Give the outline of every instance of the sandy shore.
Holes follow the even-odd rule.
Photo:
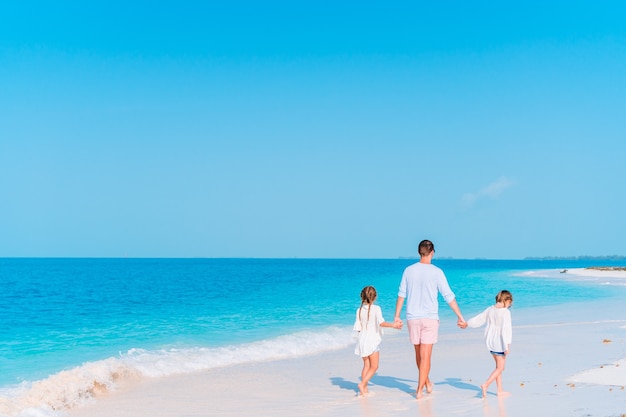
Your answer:
[[[70,417],[164,417],[227,416],[248,417],[268,416],[365,417],[409,415],[427,417],[459,415],[511,417],[524,416],[626,416],[626,310],[621,303],[602,303],[596,302],[529,310],[513,310],[514,340],[503,377],[504,386],[512,395],[502,398],[495,395],[495,386],[490,387],[488,399],[480,399],[480,387],[493,368],[493,360],[484,347],[481,329],[458,330],[453,323],[443,322],[441,340],[435,347],[431,377],[435,385],[433,393],[418,401],[414,396],[417,379],[413,350],[406,331],[387,330],[381,349],[381,366],[370,387],[371,395],[365,399],[356,395],[362,361],[349,348],[301,358],[243,365],[159,379],[149,379],[128,383],[114,392],[100,395],[96,401],[66,413]]]
[[[562,416],[620,416],[626,412],[626,364],[623,358],[625,354],[626,318],[622,313],[621,318],[520,325],[514,328],[514,342],[504,376],[505,387],[512,395],[503,399],[491,394],[486,400],[479,399],[479,386],[492,370],[493,362],[483,346],[481,331],[459,331],[443,336],[435,349],[432,376],[435,386],[434,392],[418,402],[414,397],[417,376],[412,351],[405,332],[386,335],[381,354],[381,367],[370,388],[372,395],[368,398],[357,398],[356,391],[361,361],[348,349],[302,358],[217,369],[213,371],[138,382],[97,398],[97,402],[69,412],[72,417],[101,417],[261,416],[375,416],[415,414],[422,416],[520,416],[539,415]]]
[[[577,268],[573,269],[569,269],[565,270],[564,274],[574,275],[579,276],[585,277],[602,278],[611,278],[626,279],[626,270],[623,268]]]

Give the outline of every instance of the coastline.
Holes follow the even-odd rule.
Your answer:
[[[370,417],[414,413],[427,417],[451,415],[480,416],[574,415],[623,416],[626,396],[623,385],[604,385],[589,379],[599,372],[605,374],[598,379],[606,382],[606,374],[624,381],[624,367],[608,366],[623,353],[626,318],[620,320],[537,324],[514,328],[514,343],[503,379],[505,387],[512,395],[502,398],[493,395],[493,386],[486,400],[479,398],[479,387],[491,370],[493,362],[483,347],[481,331],[461,331],[443,336],[435,349],[431,376],[435,386],[433,393],[418,401],[413,397],[417,378],[412,349],[404,332],[386,336],[381,349],[381,366],[370,387],[372,395],[366,398],[356,397],[356,389],[361,363],[350,348],[304,358],[242,365],[205,372],[131,383],[114,392],[99,396],[96,402],[70,412],[69,417],[102,417],[114,415],[118,417],[237,416],[314,416],[337,417],[349,415]],[[602,342],[605,338],[613,341],[608,344]]]
[[[581,268],[569,269],[565,270],[564,274],[568,274],[585,277],[604,278],[613,278],[626,279],[626,267],[589,267],[587,268]]]
[[[169,377],[128,381],[112,392],[97,393],[95,401],[65,413],[69,417],[125,417],[236,416],[251,417],[260,415],[342,417],[347,415],[371,417],[415,413],[427,417],[453,415],[514,417],[532,415],[579,416],[626,416],[626,313],[620,304],[591,302],[544,308],[513,310],[514,338],[503,379],[505,389],[512,394],[504,398],[493,395],[495,387],[490,387],[488,399],[481,399],[479,387],[493,369],[493,361],[484,347],[481,330],[458,330],[451,322],[442,322],[442,333],[434,351],[431,375],[435,388],[433,393],[418,401],[414,397],[417,375],[413,350],[406,331],[387,330],[381,348],[381,366],[370,387],[372,394],[366,398],[356,397],[356,389],[362,363],[350,347],[299,358],[243,364]],[[626,271],[600,271],[583,268],[569,270],[564,275],[585,278],[626,278]],[[473,312],[463,311],[468,317]]]

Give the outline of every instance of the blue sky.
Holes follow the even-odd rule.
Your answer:
[[[229,6],[200,2],[24,2],[0,5],[0,256],[193,257],[321,257],[390,258],[415,255],[419,240],[432,239],[440,257],[513,259],[531,256],[626,255],[626,162],[626,29],[623,2],[527,2],[520,4],[449,2],[230,2]]]

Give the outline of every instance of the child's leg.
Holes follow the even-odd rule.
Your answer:
[[[359,394],[363,396],[367,394],[367,388],[366,383],[364,384],[365,379],[367,374],[369,371],[371,364],[370,358],[369,356],[367,357],[362,357],[363,363],[363,367],[361,375],[361,383],[358,384]]]
[[[374,352],[368,357],[364,358],[364,365],[367,359],[368,364],[368,368],[365,372],[365,365],[364,368],[364,372],[362,375],[362,380],[358,387],[361,394],[364,395],[368,393],[367,386],[369,381],[377,371],[379,362],[379,352]]]
[[[496,377],[497,393],[500,397],[500,395],[506,395],[510,393],[503,391],[502,386],[502,374],[505,368],[506,356],[500,356],[501,360],[501,369],[500,374]]]
[[[361,375],[361,381],[364,381],[367,373],[369,371],[370,365],[370,357],[362,357],[363,361],[363,367]]]
[[[487,390],[489,385],[495,380],[500,377],[504,369],[505,361],[506,357],[502,355],[492,354],[495,361],[496,367],[487,380],[481,387],[482,391],[483,398],[485,398],[487,394]],[[500,380],[500,384],[498,387],[498,394],[502,393],[501,392],[501,378]]]

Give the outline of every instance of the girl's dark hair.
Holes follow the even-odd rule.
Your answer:
[[[362,289],[360,296],[362,301],[359,310],[359,321],[361,316],[361,310],[364,304],[371,306],[375,300],[377,296],[376,289],[372,286],[367,286]],[[368,323],[369,321],[369,315],[371,309],[368,308]]]

